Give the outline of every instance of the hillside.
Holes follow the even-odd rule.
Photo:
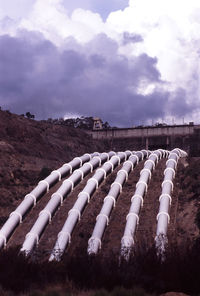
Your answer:
[[[0,221],[1,225],[5,221],[6,217],[16,205],[20,199],[36,185],[39,180],[44,178],[53,170],[61,166],[75,157],[87,153],[106,150],[104,145],[96,142],[89,137],[84,131],[69,127],[52,124],[44,121],[37,121],[13,114],[8,111],[0,111],[0,182],[1,186],[0,209]]]
[[[155,270],[149,267],[155,258],[148,254],[148,248],[153,246],[156,228],[156,217],[159,205],[158,201],[166,163],[166,159],[161,159],[153,173],[140,215],[140,221],[136,234],[136,262],[126,266],[128,272],[127,279],[123,273],[117,274],[117,269],[113,270],[116,264],[109,261],[110,267],[108,271],[109,277],[105,272],[105,265],[107,261],[92,261],[86,257],[87,242],[92,233],[93,228],[104,199],[121,166],[117,167],[113,172],[98,189],[85,209],[81,221],[77,225],[72,236],[72,242],[68,248],[62,266],[63,270],[58,277],[66,276],[66,266],[76,266],[78,261],[81,267],[79,273],[74,267],[68,275],[75,284],[80,284],[79,289],[105,288],[112,289],[118,282],[130,288],[132,282],[140,285],[149,291],[190,291],[191,287],[195,291],[199,291],[199,287],[191,286],[191,279],[183,280],[188,278],[187,272],[182,274],[182,278],[178,278],[180,262],[184,266],[186,257],[177,257],[177,262],[166,264],[166,269],[171,271],[167,273],[159,264]],[[36,121],[6,112],[0,110],[0,159],[1,163],[0,170],[1,193],[0,200],[0,226],[4,223],[11,211],[15,209],[22,199],[37,184],[39,180],[44,178],[53,170],[61,166],[66,162],[77,156],[90,152],[99,151],[108,151],[109,149],[104,142],[95,142],[83,131],[69,127],[57,125],[43,121]],[[176,176],[174,180],[174,188],[170,213],[171,218],[168,231],[169,246],[174,250],[174,246],[183,252],[198,243],[200,224],[200,185],[200,158],[189,157],[179,161]],[[106,260],[112,253],[117,259],[120,249],[120,243],[125,224],[125,218],[130,206],[130,200],[144,164],[144,160],[131,172],[128,180],[111,214],[110,221],[103,237],[100,257]],[[91,172],[74,190],[68,197],[55,215],[42,236],[36,252],[37,256],[47,259],[52,247],[69,211],[73,205],[79,192],[83,189],[88,179],[92,174]],[[9,254],[10,247],[21,246],[27,233],[53,193],[61,183],[57,183],[38,203],[30,212],[23,222],[16,230],[8,243],[8,254],[0,256],[0,261],[4,262]],[[191,252],[187,263],[191,270],[191,274],[196,274],[194,269],[199,266]],[[1,278],[0,273],[0,281],[6,289],[10,288],[10,282]],[[18,289],[18,281],[13,283],[13,290],[24,289],[24,281]],[[49,276],[45,279],[47,284],[52,281],[51,276],[54,273],[48,272]],[[141,262],[143,254],[147,254],[149,260]],[[92,269],[87,269],[85,260],[89,260]],[[33,279],[30,273],[30,281],[26,285],[31,287]],[[130,267],[135,275],[134,282],[131,276]],[[18,274],[20,279],[24,278],[24,271]],[[96,265],[103,269],[99,278],[99,271]],[[197,275],[192,281],[199,283]],[[94,275],[93,281],[86,281]],[[113,282],[108,280],[113,274]],[[42,281],[36,278],[37,285]],[[17,260],[15,268],[19,269]],[[82,274],[85,267],[85,278]],[[46,267],[43,268],[55,268],[50,266]],[[9,267],[6,272],[10,273]],[[186,270],[182,267],[181,272]]]
[[[13,114],[7,111],[0,111],[0,159],[1,163],[0,172],[0,181],[2,185],[0,201],[0,226],[4,223],[10,213],[19,203],[22,198],[37,184],[39,180],[44,178],[53,170],[61,166],[72,158],[88,152],[101,151],[106,151],[107,148],[104,142],[96,142],[89,137],[84,131],[65,126],[57,125],[43,121],[37,121]],[[199,200],[200,162],[199,158],[190,158],[184,159],[179,162],[177,173],[175,180],[175,189],[173,193],[173,201],[171,211],[171,221],[169,228],[170,242],[182,244],[187,241],[190,243],[198,236],[199,232],[195,220],[199,205]],[[152,244],[155,232],[156,224],[156,214],[159,206],[158,202],[163,174],[165,166],[165,160],[163,160],[155,171],[152,180],[149,185],[148,193],[145,199],[145,206],[141,212],[141,222],[138,229],[139,244]],[[123,231],[124,217],[130,206],[130,199],[133,193],[134,187],[139,177],[139,173],[143,165],[141,164],[130,177],[128,183],[124,187],[123,193],[111,218],[111,225],[114,225],[105,233],[105,245],[109,245],[105,249],[112,250],[112,241],[116,241],[117,233]],[[97,202],[91,202],[90,206],[86,209],[83,219],[84,224],[76,229],[77,245],[81,244],[79,233],[83,233],[83,237],[85,237],[84,245],[86,244],[95,220],[95,214],[100,208],[106,193],[105,185],[108,191],[111,181],[106,183],[93,197],[98,196],[99,206]],[[25,220],[24,223],[31,225],[36,218],[40,210],[45,204],[48,199],[44,198],[39,206],[31,213],[32,219]],[[67,201],[63,212],[66,213],[70,208],[75,200],[78,193],[86,181],[83,181],[72,196],[70,197],[71,201]],[[91,225],[91,229],[83,229],[86,224]],[[114,180],[116,172],[111,175],[111,180]],[[62,221],[60,225],[64,222],[65,214],[63,214]],[[149,219],[153,221],[150,226]],[[57,232],[60,226],[58,224]],[[118,244],[120,239],[118,236]]]

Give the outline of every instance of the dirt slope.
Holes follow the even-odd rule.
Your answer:
[[[1,185],[0,208],[0,220],[1,226],[11,212],[19,204],[21,199],[42,179],[52,170],[57,168],[74,157],[89,152],[107,150],[103,143],[94,142],[89,136],[79,130],[51,124],[44,122],[39,122],[5,112],[0,111],[0,181]],[[174,183],[174,190],[172,198],[172,206],[170,212],[171,219],[168,234],[170,243],[184,245],[187,241],[190,245],[199,235],[199,231],[195,223],[195,218],[200,205],[199,199],[200,193],[200,158],[191,158],[180,161]],[[125,217],[129,210],[131,197],[135,189],[135,185],[139,178],[140,169],[144,166],[141,162],[130,175],[128,182],[124,186],[123,191],[118,200],[115,208],[112,212],[109,225],[105,231],[102,243],[102,253],[107,254],[112,251],[118,252],[125,224]],[[140,223],[137,230],[135,241],[138,246],[149,245],[153,244],[156,226],[156,217],[159,205],[158,201],[161,190],[161,185],[163,178],[163,172],[165,168],[165,160],[161,160],[153,174],[140,216]],[[77,225],[72,237],[72,242],[67,252],[72,255],[78,248],[82,253],[87,247],[87,242],[92,233],[96,218],[101,208],[103,200],[116,176],[117,169],[106,180],[94,195],[85,210],[81,220]],[[54,244],[57,235],[64,223],[68,212],[73,205],[79,191],[85,186],[86,178],[66,200],[43,235],[38,250],[50,250]],[[14,234],[8,245],[22,244],[25,236],[38,216],[39,211],[43,208],[53,192],[59,187],[58,183],[38,204],[30,213]]]
[[[61,166],[66,162],[72,159],[76,156],[96,151],[102,151],[106,149],[103,144],[93,141],[86,133],[80,130],[58,125],[48,123],[44,121],[37,121],[29,119],[4,111],[0,111],[0,182],[1,186],[0,207],[0,225],[2,225],[10,211],[15,208],[19,201],[36,185],[39,180],[44,178],[53,170]]]

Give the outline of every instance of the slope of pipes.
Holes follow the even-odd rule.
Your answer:
[[[71,176],[65,180],[63,182],[59,189],[52,195],[50,200],[45,207],[39,214],[38,218],[28,234],[26,236],[25,240],[21,249],[22,252],[29,254],[39,242],[40,237],[43,232],[48,224],[50,223],[53,216],[66,197],[81,180],[90,172],[91,172],[111,157],[117,153],[110,151],[112,152],[106,153],[102,153],[98,156],[94,156],[89,162],[85,162],[81,168],[75,170]]]
[[[96,223],[91,237],[88,242],[88,254],[96,254],[101,247],[101,242],[104,231],[109,222],[109,218],[113,207],[114,207],[118,197],[122,190],[122,188],[124,184],[128,179],[128,177],[130,173],[139,161],[142,160],[148,156],[150,152],[145,150],[142,150],[137,152],[129,157],[129,158],[124,164],[121,170],[120,169],[115,180],[112,184],[108,194],[104,199],[104,203],[100,212],[96,219]]]
[[[164,179],[162,185],[162,191],[159,200],[160,201],[159,212],[157,216],[157,228],[155,240],[156,250],[157,248],[157,254],[164,260],[165,253],[166,247],[168,242],[167,235],[168,224],[170,221],[169,211],[172,199],[171,194],[173,190],[173,180],[175,176],[175,169],[176,171],[178,161],[180,157],[186,157],[187,153],[177,148],[170,152],[168,159],[166,163],[166,168],[164,172]]]
[[[85,207],[90,200],[93,194],[102,182],[118,165],[125,160],[132,154],[129,150],[125,152],[120,152],[114,156],[108,161],[100,168],[96,171],[92,178],[89,179],[86,186],[84,187],[83,191],[79,193],[77,200],[72,208],[68,213],[68,217],[61,231],[59,232],[56,243],[54,247],[49,260],[60,260],[60,259],[71,239],[71,235],[73,230],[74,230],[75,226],[80,219],[82,213]]]
[[[43,180],[41,180],[38,184],[30,193],[26,195],[24,199],[16,209],[16,210],[11,213],[8,219],[2,227],[0,231],[0,248],[5,247],[7,243],[13,232],[20,223],[22,223],[24,216],[29,212],[32,207],[36,205],[36,204],[49,189],[64,177],[70,174],[76,169],[83,165],[83,164],[91,159],[91,158],[100,155],[96,152],[92,154],[85,154],[80,157],[76,157],[70,162],[65,164],[57,170],[52,171],[50,175]]]
[[[160,149],[153,152],[145,163],[143,168],[140,174],[140,178],[137,184],[136,185],[136,189],[134,194],[131,199],[131,206],[128,214],[126,217],[126,224],[123,237],[122,236],[121,245],[121,255],[127,260],[129,259],[131,251],[134,245],[134,236],[136,231],[137,225],[139,222],[139,215],[140,209],[143,204],[143,199],[147,191],[148,185],[148,183],[151,177],[152,172],[159,160],[160,159],[164,157],[168,156],[168,151],[167,151]]]

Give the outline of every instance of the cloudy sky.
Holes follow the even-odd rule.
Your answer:
[[[199,86],[200,70],[200,0],[65,0],[0,0],[0,106],[19,114],[29,111],[35,115],[37,119],[46,118],[56,118],[74,115],[81,116],[98,116],[112,125],[127,126],[163,121],[170,123],[174,120],[178,123],[193,121],[199,124],[200,112]]]

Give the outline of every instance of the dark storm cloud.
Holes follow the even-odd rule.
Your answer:
[[[162,91],[156,91],[150,95],[144,95],[138,94],[137,90],[142,81],[154,83],[160,82],[160,75],[156,68],[157,59],[151,58],[145,54],[135,57],[131,60],[117,54],[118,47],[116,43],[104,35],[100,35],[84,46],[78,44],[70,39],[66,42],[65,47],[60,50],[49,41],[45,40],[40,34],[27,33],[26,31],[16,38],[5,35],[0,37],[0,105],[4,108],[20,114],[29,111],[35,114],[37,118],[59,117],[63,116],[67,113],[73,113],[88,116],[98,116],[114,125],[123,126],[129,126],[153,118],[163,117],[169,100],[169,93]]]

